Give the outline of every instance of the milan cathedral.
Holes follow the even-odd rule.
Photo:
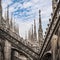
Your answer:
[[[19,28],[18,23],[17,25],[14,18],[13,20],[12,13],[11,14],[11,20],[9,17],[9,6],[7,6],[7,11],[5,13],[5,20],[4,17],[2,15],[2,0],[0,0],[0,60],[60,60],[60,0],[52,0],[52,8],[53,12],[51,14],[51,18],[49,20],[49,24],[47,24],[48,26],[46,29],[46,31],[44,37],[43,36],[42,22],[41,15],[41,10],[39,10],[39,18],[38,22],[39,20],[38,29],[38,34],[37,31],[36,25],[36,21],[34,18],[34,24],[32,24],[30,29],[28,31],[28,38],[26,34],[25,36],[25,39],[20,36],[19,32]]]

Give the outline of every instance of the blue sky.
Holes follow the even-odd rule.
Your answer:
[[[6,9],[6,8],[9,4],[9,9],[10,17],[12,12],[13,14],[13,20],[15,18],[16,19],[16,23],[18,23],[19,24],[20,34],[23,38],[25,35],[26,33],[27,35],[29,28],[31,27],[31,23],[32,25],[35,18],[36,22],[37,28],[38,31],[38,16],[39,18],[38,14],[39,8],[41,10],[41,14],[42,22],[43,31],[45,32],[48,22],[49,24],[49,20],[52,10],[51,4],[52,6],[51,2],[52,4],[51,0],[2,0],[3,12],[3,16],[4,16]]]

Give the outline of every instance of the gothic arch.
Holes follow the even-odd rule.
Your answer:
[[[52,55],[51,51],[46,51],[48,52],[45,52],[42,58],[42,60],[51,60],[52,59]]]
[[[12,48],[10,49],[14,52],[15,51],[22,54],[23,55],[27,58],[29,58],[29,60],[33,59],[27,54],[23,51],[21,50],[16,49],[18,48]]]

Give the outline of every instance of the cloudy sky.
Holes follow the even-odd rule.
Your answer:
[[[2,0],[3,12],[3,16],[4,16],[6,9],[6,8],[9,4],[9,9],[10,15],[10,17],[12,12],[13,14],[13,20],[15,18],[16,19],[16,23],[18,23],[19,24],[20,34],[23,38],[25,35],[26,33],[27,35],[29,28],[30,30],[31,25],[31,23],[32,25],[35,18],[36,22],[37,28],[38,31],[38,16],[39,18],[38,14],[39,8],[41,11],[42,25],[43,31],[44,33],[47,26],[48,22],[49,24],[49,19],[52,11],[51,7],[52,9],[51,4],[52,6],[51,0]]]

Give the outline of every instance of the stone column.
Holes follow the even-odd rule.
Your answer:
[[[58,57],[59,55],[58,59],[60,60],[60,28],[59,26],[58,35]]]
[[[0,60],[3,60],[3,56],[2,47],[0,44]]]
[[[4,52],[5,60],[11,60],[11,46],[10,41],[9,43],[6,39],[5,43]]]
[[[56,59],[57,54],[56,56],[57,50],[57,46],[58,36],[57,35],[53,35],[51,42],[51,46],[52,56],[52,60],[56,60],[57,58]]]
[[[0,39],[0,60],[3,60],[4,58],[4,49],[3,48],[4,46],[2,42],[2,39]]]

